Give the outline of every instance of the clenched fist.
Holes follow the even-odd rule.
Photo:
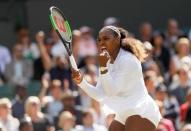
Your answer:
[[[78,70],[76,70],[72,68],[72,77],[73,81],[77,84],[80,84],[82,81],[83,77],[82,73]]]

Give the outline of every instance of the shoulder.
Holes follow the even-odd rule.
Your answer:
[[[136,58],[136,56],[129,52],[122,49],[121,48],[120,53],[121,53],[118,61],[119,64],[124,66],[127,67],[127,66],[130,67],[128,66],[136,67],[141,66],[141,62]]]

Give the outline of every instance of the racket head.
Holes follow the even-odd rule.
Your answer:
[[[58,34],[59,32],[59,36],[67,43],[71,43],[72,39],[72,32],[68,21],[61,10],[58,8],[54,6],[50,7],[50,15],[49,15],[51,23],[53,27],[57,32]]]

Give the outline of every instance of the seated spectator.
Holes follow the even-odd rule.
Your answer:
[[[164,118],[162,118],[161,121],[160,121],[158,126],[156,130],[159,131],[175,131],[175,129],[171,120]],[[156,100],[157,105],[159,106],[159,110],[160,110],[162,117],[164,114],[164,109],[163,102]]]
[[[186,116],[187,112],[189,108],[191,105],[191,90],[189,89],[187,93],[187,101],[183,104],[180,106],[180,115],[181,121],[183,121],[184,123]]]
[[[83,122],[82,126],[78,125],[80,126],[76,126],[76,129],[82,131],[107,131],[106,127],[105,126],[96,124],[93,118],[93,115],[91,111],[86,111],[84,113],[83,111],[83,116],[82,120],[83,118]]]
[[[171,58],[170,52],[164,45],[164,39],[165,41],[164,35],[160,32],[154,32],[153,37],[152,35],[151,43],[152,43],[154,48],[153,49],[153,58],[155,62],[156,62],[160,69],[160,70],[162,73],[163,74],[167,73],[169,70],[169,66]]]
[[[32,122],[34,131],[54,131],[54,128],[53,123],[50,119],[50,118],[46,116],[46,115],[41,112],[41,104],[39,99],[37,98],[39,97],[31,96],[26,100],[25,109],[26,116],[24,117],[30,117]]]
[[[155,90],[157,85],[156,80],[157,82],[157,77],[156,72],[152,71],[146,71],[144,74],[144,79],[146,87],[148,92],[151,97],[155,98]]]
[[[26,85],[17,85],[15,89],[15,93],[16,93],[15,97],[12,101],[12,115],[17,118],[20,119],[24,117],[25,112],[24,108],[26,99],[27,99],[27,92]]]
[[[71,90],[75,90],[72,88],[75,86],[72,86],[71,71],[69,67],[69,61],[64,57],[59,56],[55,58],[56,60],[55,66],[50,70],[50,74],[51,80],[57,79],[61,81],[62,86],[64,86],[64,81],[66,78],[69,82],[69,86]]]
[[[11,101],[10,103],[9,99],[5,98],[1,98],[0,101],[0,124],[2,125],[2,129],[5,129],[7,131],[16,131],[20,130],[18,129],[19,127],[19,123],[18,119],[14,118],[11,114]]]
[[[17,31],[17,42],[22,46],[23,50],[23,56],[25,59],[33,61],[34,59],[38,58],[40,54],[39,55],[39,50],[36,44],[36,43],[31,42],[30,34],[28,33],[30,33],[28,27],[24,26],[21,26]]]
[[[169,95],[167,91],[167,87],[163,84],[161,84],[163,83],[159,84],[156,88],[155,96],[156,100],[161,101],[163,103],[163,107],[164,111],[163,114],[164,118],[166,118],[172,121],[175,127],[176,124],[177,126],[176,128],[180,127],[179,126],[179,105],[177,99],[173,96]]]
[[[175,49],[175,45],[178,39],[178,37],[182,35],[182,31],[180,30],[178,21],[176,19],[170,18],[169,20],[168,18],[167,25],[167,29],[165,33],[164,32],[166,40],[165,42],[165,46],[170,49],[173,54],[175,52],[174,47]]]
[[[20,120],[19,130],[22,131],[34,131],[33,128],[32,122],[30,118],[31,117],[26,117]]]
[[[179,105],[183,104],[186,100],[186,96],[187,92],[190,88],[191,86],[191,82],[188,74],[189,72],[189,67],[186,65],[182,65],[179,69],[177,75],[178,76],[174,76],[173,81],[170,86],[170,93],[176,97],[179,103]]]
[[[92,99],[91,104],[92,111],[95,123],[98,124],[102,125],[106,125],[106,117],[102,108],[99,102],[95,101],[96,100]]]
[[[0,45],[0,62],[1,60],[0,66],[0,70],[3,74],[4,73],[6,65],[10,63],[11,61],[11,55],[7,47],[6,47],[2,45]]]
[[[76,104],[75,98],[76,96],[74,92],[67,90],[69,91],[64,92],[61,99],[63,106],[64,107],[62,111],[60,112],[67,111],[68,111],[72,113],[76,118],[76,124],[82,124],[82,113],[81,108],[80,110]]]
[[[58,124],[57,123],[58,116],[60,112],[63,108],[63,106],[60,100],[61,100],[62,93],[63,91],[61,85],[61,81],[59,80],[55,80],[51,81],[51,82],[50,86],[48,83],[50,82],[45,79],[43,79],[42,82],[42,86],[40,96],[42,103],[44,99],[47,99],[44,97],[49,97],[50,99],[50,100],[46,105],[47,109],[47,113],[51,118],[52,119],[54,120],[54,124]],[[46,93],[48,89],[49,87],[50,92],[50,96],[46,96],[45,92]]]
[[[51,55],[54,57],[63,56],[61,57],[66,57],[67,56],[67,52],[64,46],[63,45],[63,44],[55,30],[52,28],[50,32],[50,40],[52,41],[53,45],[53,47],[51,49]]]
[[[16,44],[15,46],[14,44],[13,51],[13,58],[11,62],[6,66],[5,73],[5,77],[8,83],[14,86],[22,83],[28,84],[31,78],[32,78],[33,72],[32,64],[31,62],[24,59],[23,56],[23,48],[20,44]]]
[[[176,46],[176,48],[177,54],[173,55],[172,58],[170,65],[170,74],[171,76],[175,75],[175,74],[179,69],[180,67],[181,69],[182,62],[181,64],[181,59],[183,59],[185,57],[190,57],[190,43],[189,39],[188,39],[184,37],[179,39],[178,40]]]
[[[80,40],[78,44],[79,46],[79,51],[78,49],[79,57],[82,58],[83,58],[90,55],[93,56],[94,56],[98,53],[97,52],[96,42],[93,36],[93,32],[92,28],[91,28],[87,26],[83,26],[79,29],[81,33],[81,35]]]
[[[58,124],[61,129],[61,130],[58,131],[78,131],[74,129],[75,125],[75,118],[69,111],[65,111],[61,113],[59,117],[59,123]]]
[[[74,58],[78,66],[79,62],[79,58],[80,59],[79,55],[78,51],[79,53],[79,43],[81,39],[81,32],[79,30],[75,29],[74,31],[73,29],[72,36],[72,49]]]
[[[139,30],[140,36],[140,40],[143,42],[152,40],[151,39],[152,35],[152,31],[153,31],[151,23],[147,22],[142,22],[144,23],[141,23]]]

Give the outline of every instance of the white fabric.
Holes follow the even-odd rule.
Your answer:
[[[55,57],[61,56],[66,57],[67,56],[67,52],[61,40],[60,40],[54,44],[51,50],[51,54]]]
[[[5,121],[0,118],[0,124],[4,130],[2,131],[18,131],[19,127],[19,121],[15,118],[10,115],[9,114],[6,121]]]
[[[3,74],[4,73],[6,65],[10,63],[11,61],[11,56],[9,50],[5,47],[1,45],[0,46],[0,70]]]
[[[94,87],[89,84],[84,80],[78,85],[89,95],[93,98],[100,102],[110,109],[114,111],[116,115],[115,119],[124,124],[126,119],[130,116],[135,115],[139,115],[150,120],[156,127],[161,118],[159,110],[157,106],[150,96],[149,95],[147,91],[144,83],[141,64],[139,60],[132,54],[122,49],[120,49],[120,51],[113,65],[108,63],[108,72],[105,74],[99,76],[97,85]]]

